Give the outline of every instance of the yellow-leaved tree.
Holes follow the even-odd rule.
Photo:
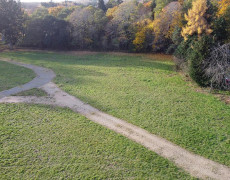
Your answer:
[[[172,38],[172,35],[176,27],[182,27],[182,7],[180,3],[175,1],[170,3],[162,9],[161,13],[159,14],[149,26],[152,27],[154,34],[154,39],[153,46],[152,46],[154,50],[161,50],[168,45],[168,41]]]
[[[225,26],[226,24],[225,30],[226,28],[226,34],[223,35],[227,38],[226,39],[225,42],[228,43],[230,42],[230,0],[220,0],[218,3],[218,13],[217,13],[219,17],[224,19],[225,21]]]
[[[49,14],[53,16],[57,17],[58,15],[61,11],[62,10],[65,8],[62,6],[58,6],[56,7],[52,7],[48,9]]]
[[[206,16],[206,12],[208,8],[207,5],[207,0],[197,0],[192,3],[192,9],[188,10],[188,14],[185,14],[185,19],[187,20],[187,24],[186,26],[182,28],[182,36],[183,36],[185,40],[187,40],[187,36],[192,35],[197,33],[198,37],[200,37],[203,33],[210,34],[212,33],[212,29],[210,29],[210,27],[205,17]]]
[[[148,37],[148,34],[153,34],[152,30],[153,29],[149,26],[152,21],[149,19],[144,19],[144,20],[137,23],[136,24],[138,30],[136,34],[135,33],[135,38],[133,42],[134,45],[136,49],[136,51],[139,51],[146,50],[147,46],[149,45],[147,41]]]
[[[230,5],[230,0],[220,0],[218,3],[219,7],[218,11],[218,15],[220,16],[224,14],[225,14],[228,9]]]
[[[118,8],[118,6],[113,6],[115,7],[110,8],[107,10],[106,15],[109,19],[113,19],[115,11],[116,12]]]

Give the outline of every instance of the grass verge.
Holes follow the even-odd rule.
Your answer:
[[[6,90],[12,88],[26,83],[32,80],[35,76],[35,74],[30,70],[23,67],[16,66],[6,62],[0,61],[0,91]]]
[[[44,91],[40,89],[35,88],[27,91],[24,91],[14,95],[15,96],[34,96],[38,97],[47,96],[47,93]]]

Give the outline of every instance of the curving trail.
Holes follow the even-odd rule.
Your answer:
[[[20,63],[17,62],[4,59],[3,61],[1,58],[1,61],[9,62],[9,63],[27,68],[28,68],[34,71],[36,75],[36,77],[31,81],[23,85],[15,87],[11,89],[0,92],[0,99],[4,97],[11,96],[9,95],[17,94],[21,92],[29,90],[34,88],[38,88],[47,83],[51,82],[54,77],[56,77],[55,73],[51,70],[44,68],[32,65]]]
[[[10,63],[21,66],[31,69],[36,73],[37,77],[30,82],[24,85],[16,87],[6,91],[0,92],[0,103],[21,103],[42,104],[53,105],[63,107],[67,107],[71,109],[75,112],[85,116],[89,119],[114,131],[144,146],[150,150],[167,159],[175,163],[179,167],[183,169],[195,177],[204,179],[230,180],[230,168],[190,152],[162,138],[150,133],[145,130],[124,121],[102,112],[95,108],[83,102],[76,97],[72,96],[58,88],[55,84],[51,82],[55,75],[53,71],[48,69],[32,65],[29,65],[12,61],[4,60]],[[31,96],[23,97],[19,96],[11,97],[10,95],[16,94],[23,91],[28,90],[34,88],[40,88],[47,92],[48,97],[37,97]]]

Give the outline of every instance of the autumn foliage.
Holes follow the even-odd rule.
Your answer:
[[[56,7],[52,7],[48,9],[49,14],[55,17],[57,17],[59,13],[60,13],[63,8],[64,10],[64,6],[58,6]]]
[[[25,15],[23,26],[24,28],[21,34],[22,40],[16,39],[21,46],[32,47],[58,49],[75,49],[113,51],[144,52],[153,52],[174,54],[184,66],[177,67],[185,67],[194,81],[201,85],[209,85],[209,80],[205,74],[205,64],[209,63],[208,60],[212,50],[217,45],[223,45],[230,42],[230,0],[145,0],[141,1],[137,0],[111,0],[107,1],[101,0],[96,4],[86,5],[80,5],[73,2],[69,2],[64,4],[60,3],[42,3],[42,7],[40,7],[31,13]],[[5,26],[9,25],[8,21],[4,21],[0,21],[0,33],[5,35],[6,40],[7,39]],[[0,11],[0,17],[3,13],[8,11]],[[5,20],[9,17],[5,15]],[[224,68],[230,69],[229,66]]]
[[[28,20],[25,25],[26,29],[25,38],[26,39],[28,31],[33,31],[31,34],[38,34],[32,24],[37,24],[39,30],[39,24],[48,16],[56,17],[53,20],[63,20],[69,23],[69,31],[72,40],[68,44],[74,48],[88,49],[93,48],[105,50],[119,50],[143,52],[162,52],[173,53],[183,40],[195,39],[199,39],[204,35],[208,35],[217,41],[226,42],[230,41],[230,8],[230,0],[146,0],[142,1],[132,0],[128,1],[116,0],[105,1],[101,0],[96,5],[84,5],[53,3],[48,6],[41,7],[37,9],[30,15],[28,13]],[[33,38],[38,36],[29,36]]]
[[[230,0],[220,0],[218,3],[219,7],[218,14],[219,16],[224,15],[230,6]]]
[[[187,36],[190,36],[196,33],[199,37],[204,33],[208,34],[212,33],[212,30],[205,17],[206,17],[206,12],[208,8],[207,5],[207,0],[197,0],[192,3],[192,9],[189,10],[187,15],[186,13],[185,16],[186,21],[187,19],[187,24],[182,30],[182,37],[183,35],[184,39],[187,39]]]

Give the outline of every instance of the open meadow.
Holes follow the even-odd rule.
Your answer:
[[[35,0],[0,0],[0,180],[17,179],[92,179],[97,180],[106,179],[175,180],[179,179],[230,180],[230,0]]]
[[[131,123],[168,140],[194,153],[228,166],[230,165],[230,126],[230,107],[212,94],[199,92],[192,81],[185,81],[185,77],[174,70],[174,64],[170,56],[160,55],[138,55],[119,53],[69,53],[21,51],[19,52],[5,52],[0,54],[0,58],[7,58],[16,61],[45,67],[53,70],[57,75],[54,81],[61,89],[102,111]],[[19,178],[36,178],[43,179],[47,177],[54,179],[60,178],[82,178],[87,179],[91,178],[104,179],[116,178],[153,179],[190,179],[191,177],[170,162],[141,146],[74,113],[70,110],[51,106],[18,104],[0,104],[1,152],[0,179]],[[1,61],[1,67],[5,66],[4,71],[0,71],[0,82],[5,84],[0,87],[3,90],[30,81],[34,76],[33,72]],[[21,95],[32,95],[44,96],[45,93],[35,89],[31,92],[26,92]]]

